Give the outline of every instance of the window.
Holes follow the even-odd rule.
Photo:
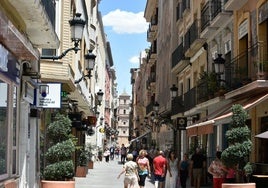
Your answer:
[[[9,169],[11,169],[11,174],[17,174],[17,150],[18,152],[17,143],[17,102],[18,104],[17,95],[17,86],[13,86],[11,85],[13,84],[5,82],[0,76],[0,90],[1,94],[0,101],[0,153],[0,180],[7,177],[9,173]],[[11,168],[9,168],[9,164],[11,164]],[[10,93],[14,93],[11,96]],[[7,152],[11,150],[13,151],[11,152]],[[8,118],[11,117],[13,118]]]
[[[8,107],[8,103],[9,89],[9,85],[2,80],[0,80],[0,90],[1,94],[0,103],[0,130],[1,128],[0,135],[0,175],[7,174],[7,167],[8,161],[7,163],[8,155],[7,157],[8,151]]]

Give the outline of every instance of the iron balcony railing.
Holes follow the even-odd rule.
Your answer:
[[[244,52],[240,54],[229,62],[225,62],[225,75],[224,79],[226,83],[227,87],[228,85],[231,90],[236,89],[250,82],[254,81],[258,79],[266,80],[267,79],[268,71],[268,64],[267,45],[259,42],[253,45]]]
[[[184,105],[185,111],[189,110],[195,107],[196,105],[196,87],[193,87],[193,88],[189,90],[189,91],[184,94],[184,102],[185,100]]]
[[[172,55],[172,68],[173,68],[178,64],[182,61],[181,60],[185,59],[183,44],[182,42],[173,52]]]
[[[146,106],[146,113],[147,115],[151,112],[153,111],[154,102],[152,102]]]
[[[171,112],[172,114],[170,115],[175,115],[179,113],[183,113],[185,111],[184,106],[184,104],[183,95],[179,96],[178,96],[172,99],[172,103],[171,110],[172,108]]]

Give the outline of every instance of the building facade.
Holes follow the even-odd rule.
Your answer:
[[[263,15],[267,10],[267,1],[263,0],[255,1],[215,0],[202,0],[198,1],[188,0],[176,0],[167,2],[162,0],[147,0],[144,16],[149,24],[147,39],[153,45],[148,50],[145,65],[141,65],[134,78],[133,85],[141,83],[146,86],[146,92],[144,92],[143,101],[149,101],[145,105],[137,100],[133,107],[143,106],[147,111],[141,115],[148,123],[138,123],[138,130],[149,125],[153,139],[157,140],[150,143],[162,149],[174,148],[181,158],[184,152],[191,154],[196,146],[204,149],[208,158],[208,164],[218,150],[224,150],[228,144],[225,138],[225,134],[231,121],[231,115],[230,111],[233,104],[241,104],[249,113],[247,124],[251,130],[253,146],[253,151],[249,160],[254,163],[262,163],[268,161],[262,145],[267,141],[253,136],[265,131],[266,120],[267,86],[266,68],[265,63],[267,59],[267,18]],[[169,92],[174,83],[178,95],[172,96]],[[136,97],[140,87],[135,86],[134,97]],[[172,138],[171,142],[165,139],[166,137]],[[140,81],[146,79],[146,84]],[[159,110],[154,109],[155,105]],[[156,75],[155,79],[151,78]]]
[[[129,118],[131,110],[130,103],[131,105],[131,102],[130,95],[129,95],[125,92],[121,93],[118,98],[117,118],[118,124],[117,123],[118,136],[118,144],[120,147],[123,143],[126,146],[130,145],[129,144],[129,139],[128,141],[129,133],[129,123],[130,119]]]
[[[1,25],[0,40],[0,78],[1,82],[0,87],[1,96],[0,103],[1,108],[0,117],[0,125],[1,129],[0,138],[1,142],[0,151],[0,187],[5,187],[5,182],[11,182],[22,188],[31,187],[39,187],[41,174],[40,169],[44,161],[40,157],[45,150],[44,143],[46,125],[50,123],[55,113],[59,112],[68,114],[73,123],[72,133],[78,138],[78,144],[82,146],[89,142],[102,146],[105,135],[100,132],[99,139],[95,139],[98,132],[88,121],[92,118],[97,121],[96,126],[100,125],[100,120],[105,114],[106,103],[98,100],[98,93],[102,90],[104,98],[114,101],[116,87],[115,83],[116,73],[112,68],[113,64],[111,50],[107,43],[98,7],[99,1],[95,0],[89,1],[68,1],[40,0],[32,2],[28,1],[14,1],[10,0],[0,3],[0,21]],[[81,19],[85,24],[83,31],[82,40],[72,41],[70,21],[74,19]],[[89,69],[85,61],[89,51],[96,55],[94,69]],[[51,103],[45,102],[40,105],[40,97],[44,98],[53,93],[60,97]],[[106,78],[102,76],[106,73],[108,64],[109,82],[106,84]],[[113,115],[107,117],[110,123]],[[60,87],[54,90],[54,84]],[[106,88],[114,90],[105,92]],[[58,106],[48,106],[54,103]]]

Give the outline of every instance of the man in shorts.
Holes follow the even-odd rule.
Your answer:
[[[165,177],[167,165],[167,161],[165,157],[162,155],[164,155],[163,151],[159,151],[158,156],[156,156],[153,160],[153,165],[155,181],[155,188],[164,188]]]

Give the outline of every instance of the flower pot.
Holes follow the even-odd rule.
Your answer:
[[[256,184],[254,183],[223,183],[222,186],[222,188],[256,188]]]
[[[88,164],[88,169],[93,169],[94,164],[93,161],[89,161]]]
[[[75,181],[52,181],[42,180],[41,183],[41,188],[75,188]]]
[[[77,166],[76,169],[76,177],[86,177],[88,171],[88,167],[86,166]]]

